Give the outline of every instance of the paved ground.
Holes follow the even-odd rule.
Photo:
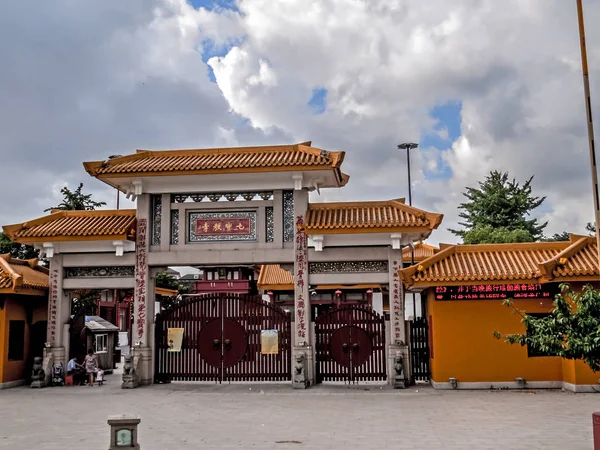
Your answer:
[[[114,374],[103,387],[70,387],[35,390],[24,387],[0,391],[0,449],[22,450],[37,449],[108,449],[109,435],[107,415],[130,412],[141,415],[140,440],[142,450],[175,449],[299,449],[352,450],[417,449],[438,450],[535,449],[588,450],[592,448],[591,412],[600,409],[600,395],[559,392],[531,391],[472,392],[436,391],[426,388],[398,391],[372,386],[359,387],[321,386],[304,391],[295,391],[286,385],[233,385],[171,384],[128,390],[119,390],[119,378]]]

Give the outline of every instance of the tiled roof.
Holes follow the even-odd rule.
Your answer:
[[[101,178],[105,176],[158,175],[197,174],[251,172],[337,169],[338,181],[342,186],[347,180],[347,176],[338,171],[344,159],[345,152],[331,152],[312,147],[310,141],[301,144],[273,146],[182,150],[167,150],[157,151],[139,150],[134,154],[110,159],[106,161],[87,162],[83,165],[90,175]]]
[[[387,201],[344,202],[336,203],[311,203],[308,208],[305,228],[307,234],[386,232],[398,232],[414,230],[431,230],[437,228],[441,222],[444,215],[427,212],[405,204],[402,199]]]
[[[171,289],[159,287],[155,287],[155,295],[167,296],[171,297],[173,296],[177,296],[179,292],[177,289]]]
[[[59,211],[37,219],[20,224],[4,226],[4,231],[13,241],[26,243],[46,241],[79,240],[93,240],[112,239],[121,240],[131,238],[135,232],[136,210],[98,210],[96,211]]]
[[[544,276],[551,278],[555,278],[579,276],[597,276],[600,274],[598,268],[598,253],[596,237],[582,236],[571,235],[572,244],[554,257],[542,265],[541,270]]]
[[[44,296],[49,287],[48,274],[48,270],[38,265],[38,259],[25,260],[21,260],[13,258],[8,254],[0,255],[0,292],[35,294]]]
[[[439,248],[422,242],[417,242],[414,246],[414,261],[421,261],[432,256],[439,251]],[[405,247],[403,250],[403,261],[410,263],[411,261],[411,251],[410,247]]]
[[[293,275],[288,271],[283,269],[278,265],[263,265],[261,268],[257,284],[258,288],[262,290],[294,290],[294,284]]]
[[[473,283],[498,283],[520,281],[536,282],[563,281],[574,281],[588,279],[583,277],[599,277],[596,239],[584,236],[571,235],[571,242],[548,242],[505,244],[459,245],[440,245],[440,251],[433,256],[424,260],[419,264],[399,271],[400,276],[405,285],[410,286],[425,287],[448,284]]]

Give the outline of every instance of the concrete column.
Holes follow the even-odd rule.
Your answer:
[[[134,323],[132,333],[132,337],[134,364],[139,385],[152,384],[152,350],[153,342],[151,338],[153,322],[154,300],[154,289],[148,265],[148,253],[151,239],[150,218],[151,211],[150,198],[149,194],[143,194],[137,198],[136,259],[134,305]]]
[[[388,252],[389,288],[390,328],[390,343],[387,354],[388,366],[388,383],[393,384],[395,373],[394,367],[396,355],[399,353],[402,355],[404,364],[404,377],[408,380],[409,368],[409,353],[406,341],[406,333],[404,315],[404,296],[403,285],[399,278],[398,271],[403,267],[402,250],[395,250],[389,247]]]
[[[65,294],[63,287],[63,277],[64,273],[63,266],[63,255],[59,254],[55,254],[50,260],[50,269],[49,279],[50,287],[49,291],[48,312],[47,340],[50,344],[50,348],[46,352],[47,355],[51,353],[53,362],[57,363],[61,362],[66,366],[65,336],[63,332],[64,328],[70,321],[70,297]]]
[[[294,247],[295,251],[294,266],[294,271],[295,315],[295,343],[292,360],[295,361],[295,356],[299,353],[304,353],[306,360],[306,375],[310,384],[314,383],[314,375],[313,335],[310,323],[310,299],[308,287],[308,254],[307,237],[304,230],[305,217],[308,205],[308,191],[304,190],[294,190],[294,219],[295,223],[294,236]]]

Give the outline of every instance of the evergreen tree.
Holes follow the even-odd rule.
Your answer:
[[[479,182],[479,188],[467,187],[463,194],[468,200],[459,205],[460,212],[459,217],[464,220],[458,224],[465,228],[461,230],[449,229],[452,233],[463,238],[465,243],[518,242],[536,241],[543,237],[543,230],[547,226],[547,222],[540,224],[536,218],[530,218],[531,211],[538,207],[544,202],[545,198],[533,196],[531,184],[533,177],[529,178],[522,186],[514,179],[510,180],[507,172],[492,171],[483,182]]]
[[[554,241],[570,241],[570,237],[568,232],[566,231],[561,232],[563,233],[555,233],[553,236],[544,238],[543,241],[549,242]]]
[[[31,259],[39,257],[39,250],[36,250],[33,246],[14,242],[7,236],[4,233],[0,232],[0,254],[5,254],[9,253],[13,258],[24,259]]]
[[[61,189],[61,193],[64,197],[61,203],[57,206],[46,209],[45,212],[53,210],[94,210],[107,204],[104,202],[98,202],[91,199],[92,194],[85,194],[82,192],[83,184],[81,182],[73,192],[66,186]]]

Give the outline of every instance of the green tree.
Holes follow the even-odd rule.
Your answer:
[[[570,241],[570,239],[569,232],[565,231],[561,233],[556,233],[552,236],[550,237],[546,237],[542,240],[547,242],[558,241]]]
[[[540,224],[537,219],[530,217],[532,211],[544,202],[545,197],[537,197],[532,195],[532,176],[521,186],[515,179],[509,180],[508,172],[491,171],[484,181],[479,183],[479,188],[467,187],[463,194],[468,200],[459,205],[460,212],[459,217],[464,220],[458,224],[465,228],[461,230],[448,229],[454,234],[471,243],[506,242],[520,242],[540,240],[543,236],[543,230],[547,226],[547,222]],[[495,230],[491,235],[488,230]]]
[[[60,204],[57,206],[46,209],[45,212],[53,210],[94,210],[107,204],[104,202],[99,202],[92,200],[92,194],[85,194],[82,192],[83,184],[81,182],[73,192],[66,186],[61,189],[61,193],[64,197]]]
[[[503,303],[514,310],[521,318],[521,322],[525,324],[526,333],[506,334],[504,337],[505,343],[527,345],[534,351],[557,356],[571,360],[582,360],[595,372],[600,371],[600,292],[590,285],[586,285],[581,293],[573,292],[568,284],[560,284],[561,293],[556,296],[553,303],[554,307],[549,315],[542,317],[535,317],[517,309],[510,299]],[[498,331],[494,331],[494,336],[499,339],[503,337]]]
[[[21,244],[14,242],[5,234],[0,232],[0,254],[5,254],[9,253],[12,257],[20,259],[31,259],[39,257],[39,250],[36,250],[33,246],[29,245]]]
[[[97,305],[99,294],[99,290],[88,290],[80,292],[77,297],[73,297],[71,307],[71,315],[78,315],[81,311],[85,315],[96,315],[97,311]]]
[[[494,228],[490,225],[484,225],[482,226],[478,226],[473,229],[466,232],[463,237],[463,244],[470,244],[495,243],[507,243],[532,242],[534,239],[528,231],[521,229],[511,230],[505,227]]]
[[[595,223],[589,222],[586,225],[586,231],[588,231],[591,235],[595,235],[596,233],[596,228]]]
[[[179,295],[187,293],[189,289],[189,286],[183,284],[178,281],[175,277],[170,274],[166,273],[157,273],[155,281],[156,287],[177,290]],[[163,309],[166,309],[177,303],[178,299],[178,296],[167,296],[157,295],[158,299]]]

